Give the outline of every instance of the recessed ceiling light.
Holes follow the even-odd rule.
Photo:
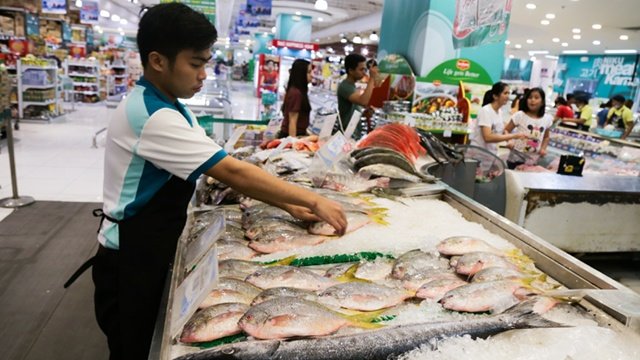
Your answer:
[[[535,56],[531,56],[530,59],[531,61],[535,61],[536,59],[536,57]]]
[[[512,43],[508,40],[506,40],[505,43],[506,45],[510,45]]]
[[[581,29],[577,28],[573,28],[572,31],[574,34],[577,34],[581,33]]]
[[[581,35],[577,34],[575,34],[574,36],[573,34],[573,39],[578,40],[582,39],[581,38]]]
[[[568,47],[568,43],[564,42],[560,45],[563,47]]]
[[[627,40],[629,39],[628,35],[620,35],[619,39],[622,40]]]
[[[532,39],[528,39],[525,41],[529,44],[533,44],[534,41]]]
[[[586,54],[589,52],[586,50],[565,50],[561,53],[566,54]]]
[[[634,54],[638,52],[637,50],[633,49],[613,49],[609,50],[605,50],[604,52],[607,54]]]
[[[317,19],[319,22],[323,22],[324,19],[322,17],[318,17]]]
[[[528,3],[527,5],[526,3],[526,8],[531,10],[536,9],[536,5],[532,3]]]
[[[560,39],[558,38],[553,38],[552,41],[556,43],[560,42]]]
[[[550,23],[550,21],[548,20],[542,20],[539,22],[543,25],[549,25]]]
[[[301,15],[301,12],[300,11],[296,11],[295,14],[299,16]]]
[[[520,44],[516,44],[515,47],[517,49],[519,49],[523,46]]]
[[[558,58],[558,56],[550,55],[546,55],[545,58],[555,60],[559,59]]]
[[[592,27],[592,29],[594,29],[598,30],[602,28],[602,25],[598,24],[593,24]]]
[[[514,58],[514,55],[509,55],[509,58],[512,59]]]
[[[594,44],[592,45],[599,45],[602,43],[598,40],[594,40],[592,43]]]
[[[556,15],[552,13],[549,13],[545,15],[546,18],[552,20],[550,19],[555,19]]]

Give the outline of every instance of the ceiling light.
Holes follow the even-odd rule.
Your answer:
[[[120,33],[121,32],[123,31],[122,27],[118,27],[117,29]]]
[[[534,41],[532,39],[528,39],[525,41],[529,44],[533,44]]]
[[[277,30],[275,26],[274,25],[271,29],[272,34],[273,33],[276,33],[276,29]]]
[[[555,19],[556,15],[552,13],[547,13],[545,16],[546,18],[551,20],[554,19]]]
[[[379,41],[379,37],[376,32],[377,31],[374,31],[370,34],[369,39],[370,40],[375,42]]]
[[[101,34],[103,33],[103,30],[102,29],[98,29],[98,33]]]
[[[514,55],[509,55],[509,58],[512,59],[514,58]]]
[[[634,49],[612,49],[610,50],[605,50],[604,53],[607,54],[636,54],[638,51]]]
[[[314,8],[318,10],[327,10],[328,6],[328,4],[326,0],[316,0],[315,5],[314,3]]]
[[[116,14],[112,14],[114,15],[111,15],[111,20],[115,22],[119,22],[120,20],[120,16]]]
[[[566,54],[586,54],[589,52],[586,50],[565,50],[561,53]]]
[[[301,12],[300,11],[296,11],[295,14],[299,16],[301,15]]]
[[[319,17],[317,18],[318,22],[322,22],[325,20],[321,17]]]
[[[75,5],[77,8],[81,8],[83,5],[83,4],[82,0],[77,0],[75,1]]]
[[[531,56],[530,59],[531,61],[535,61],[536,59],[536,57],[535,56]]]
[[[539,22],[543,25],[549,25],[550,23],[550,21],[548,20],[542,20]]]
[[[122,31],[121,31],[118,33],[122,36],[123,36],[126,34]]]
[[[105,10],[100,10],[100,16],[107,18],[111,17],[110,16],[110,15],[109,11]]]
[[[365,47],[366,48],[362,48],[361,52],[363,56],[367,56],[369,52],[369,50]]]
[[[628,35],[620,35],[619,39],[622,40],[627,40],[629,39]]]
[[[344,37],[342,37],[340,41],[342,43],[347,43],[347,39]]]
[[[532,50],[528,52],[530,56],[538,54],[542,55],[547,54],[550,52],[546,50]]]
[[[594,44],[592,45],[599,45],[602,43],[598,40],[594,40],[592,43]]]
[[[568,47],[568,43],[564,42],[560,45],[563,47]]]
[[[598,24],[593,24],[592,27],[592,29],[598,30],[602,28],[602,25]]]
[[[505,43],[505,45],[510,45],[511,44],[510,40],[506,40]]]
[[[550,55],[546,55],[545,58],[555,60],[559,59],[558,58],[558,56]]]
[[[577,28],[573,28],[572,31],[574,34],[577,34],[581,33],[581,29]]]
[[[515,44],[515,48],[518,49],[519,49],[523,46],[520,44]]]
[[[561,41],[560,40],[559,38],[553,38],[552,41],[553,42],[557,43]]]
[[[120,19],[120,23],[123,25],[124,25],[128,24],[128,20],[124,19]]]
[[[575,34],[574,36],[573,34],[573,39],[578,40],[582,39],[581,38],[581,35],[577,34]]]
[[[536,5],[532,3],[528,3],[527,5],[526,3],[526,8],[532,10],[536,9]]]
[[[353,43],[358,44],[362,43],[362,38],[358,35],[360,34],[356,34],[352,40]]]

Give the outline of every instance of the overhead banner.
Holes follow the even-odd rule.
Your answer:
[[[619,94],[631,99],[636,94],[639,78],[640,64],[638,55],[568,55],[559,57],[554,84],[554,91],[560,94],[582,92],[592,97],[607,99]]]
[[[304,42],[311,42],[312,19],[310,16],[306,16],[287,14],[278,14],[276,21],[276,28],[277,30],[275,36],[277,39]]]
[[[247,0],[246,9],[249,14],[255,16],[265,15],[270,16],[272,9],[272,0]]]
[[[41,13],[58,14],[67,14],[67,3],[66,5],[67,0],[42,0],[41,5]]]
[[[39,22],[39,18],[36,14],[26,13],[26,19],[25,17],[26,27],[26,35],[29,36],[31,35],[38,36],[40,32]]]
[[[520,81],[529,82],[531,78],[532,74],[533,62],[529,60],[523,59],[517,59],[505,59],[502,72],[501,79],[503,80]]]
[[[216,0],[160,0],[160,3],[165,3],[178,2],[187,5],[193,9],[204,14],[208,18],[211,23],[215,25],[216,7]]]
[[[99,2],[97,1],[85,0],[82,2],[82,6],[80,10],[80,22],[83,24],[98,24],[99,20]]]

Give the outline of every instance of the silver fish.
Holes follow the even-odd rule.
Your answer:
[[[392,271],[392,276],[397,279],[403,279],[425,273],[431,272],[434,270],[439,270],[448,269],[448,264],[446,260],[436,255],[418,250],[412,250],[402,255],[396,259]]]
[[[249,308],[248,304],[236,303],[224,303],[208,307],[195,313],[185,326],[180,337],[180,341],[186,343],[205,342],[237,334],[241,332],[238,322]]]
[[[324,275],[325,277],[334,279],[342,276],[351,268],[356,264],[353,263],[342,263],[333,266],[327,270],[326,271]]]
[[[504,257],[488,252],[473,252],[462,255],[458,260],[455,269],[457,273],[471,276],[483,269],[493,267],[499,267],[513,269],[517,269],[517,266],[512,263]]]
[[[521,282],[509,280],[493,281],[467,284],[456,288],[447,292],[442,298],[440,302],[445,309],[467,312],[486,312],[499,313],[512,306],[518,303],[532,292],[524,288]]]
[[[489,267],[479,271],[472,277],[472,282],[481,282],[501,280],[509,280],[522,279],[528,276],[519,271],[514,269],[498,267]]]
[[[358,173],[365,177],[372,176],[383,177],[395,179],[403,180],[415,183],[418,183],[422,181],[420,177],[410,173],[400,168],[393,165],[387,164],[380,163],[361,167]]]
[[[249,275],[258,270],[264,267],[258,263],[250,261],[233,259],[229,259],[218,262],[218,271],[219,277],[225,277],[238,279],[243,280]]]
[[[258,253],[252,249],[247,246],[247,242],[234,240],[219,240],[216,242],[216,246],[218,253],[218,260],[223,261],[221,260],[235,259],[244,260],[248,260],[256,256]]]
[[[318,295],[318,302],[333,307],[339,307],[362,311],[373,311],[391,307],[396,305],[408,298],[414,295],[404,290],[366,282],[350,282],[336,285],[326,289]]]
[[[316,293],[311,291],[300,289],[288,287],[277,287],[264,290],[253,299],[251,305],[256,305],[268,300],[280,297],[293,297],[306,300],[312,301],[316,301],[317,297]]]
[[[449,337],[468,335],[474,338],[485,338],[508,330],[517,329],[555,327],[566,326],[545,319],[533,310],[536,303],[535,299],[522,303],[502,314],[459,321],[413,324],[390,327],[364,333],[282,341],[278,340],[249,341],[226,345],[203,351],[182,356],[177,360],[221,360],[226,359],[249,360],[356,360],[360,359],[381,360],[392,358],[424,345],[435,344],[440,340]]]
[[[500,250],[490,245],[483,240],[468,236],[454,236],[442,240],[436,247],[439,253],[446,256],[463,255],[472,252],[481,252],[500,253]]]
[[[297,248],[305,246],[313,246],[321,243],[331,238],[330,237],[309,234],[303,230],[279,230],[264,235],[249,242],[249,247],[252,249],[262,253],[273,253]]]
[[[232,278],[226,278],[220,277],[216,286],[199,306],[199,308],[204,308],[223,303],[239,303],[250,304],[251,302],[262,290],[246,282]]]
[[[415,296],[419,298],[430,299],[435,301],[439,301],[447,292],[456,288],[467,284],[467,282],[461,279],[457,278],[442,278],[438,279],[432,280],[422,285],[417,291]]]
[[[383,280],[390,276],[392,271],[394,262],[392,260],[385,258],[378,258],[373,261],[364,261],[359,264],[355,273],[355,277],[359,279],[369,280],[374,282]]]
[[[346,213],[347,220],[348,224],[347,226],[346,233],[352,232],[372,222],[372,217],[360,211],[352,211]],[[311,224],[308,229],[309,233],[318,235],[322,235],[329,236],[336,235],[336,230],[330,225],[326,221],[322,221]]]
[[[290,266],[276,266],[274,267],[268,267],[257,271],[247,277],[246,281],[254,285],[263,289],[278,287],[290,287],[314,291],[323,290],[331,286],[338,284],[337,280],[330,279],[319,275],[309,270],[302,268]]]

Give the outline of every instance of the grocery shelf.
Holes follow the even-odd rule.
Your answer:
[[[51,100],[41,101],[42,102],[34,101],[23,101],[23,105],[24,107],[29,106],[45,106],[56,103],[55,102],[55,99],[49,99]]]
[[[23,71],[28,70],[57,70],[58,68],[54,66],[45,66],[47,67],[38,66],[22,65],[21,68]]]
[[[99,84],[98,83],[88,82],[75,82],[74,80],[73,85],[76,86],[99,86]]]
[[[78,94],[92,95],[96,95],[100,92],[96,91],[77,91],[75,90],[71,93]]]
[[[69,73],[68,76],[85,77],[97,78],[99,76],[96,74],[89,74],[73,73]]]
[[[57,85],[55,84],[37,85],[33,85],[23,84],[23,90],[32,89],[50,89],[55,87]]]

